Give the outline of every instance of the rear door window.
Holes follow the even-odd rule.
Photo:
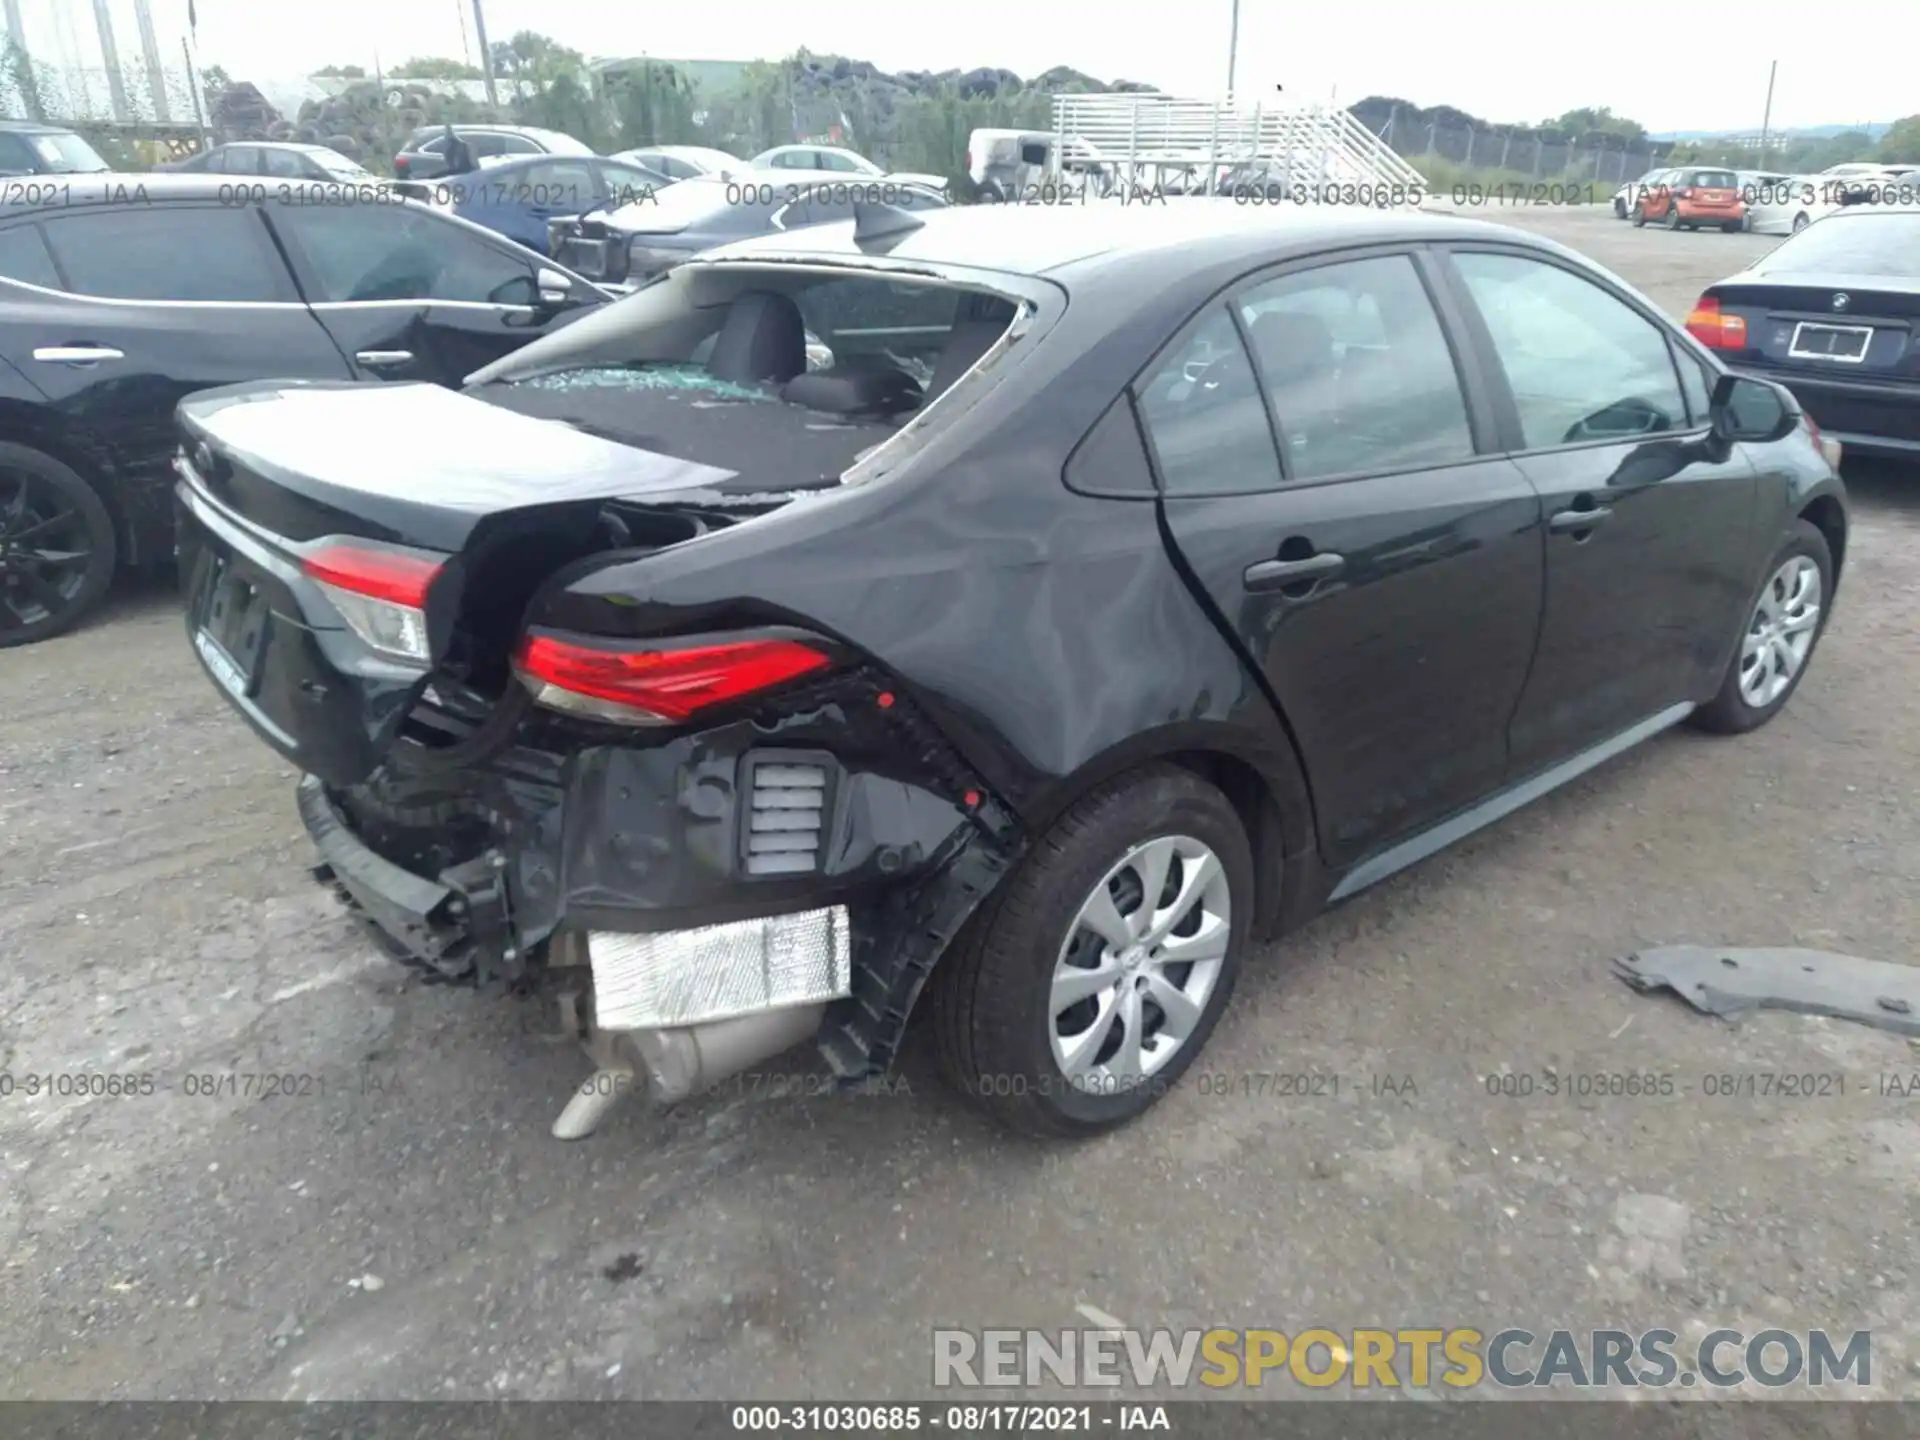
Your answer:
[[[259,147],[237,145],[226,147],[223,173],[234,175],[254,175],[260,172],[261,151]]]
[[[1411,257],[1392,255],[1315,267],[1267,281],[1242,294],[1238,302],[1281,435],[1290,481],[1448,465],[1472,458],[1475,452],[1464,393],[1443,329]]]
[[[511,203],[562,213],[573,213],[593,206],[599,193],[590,162],[568,158],[526,166],[518,172],[507,194]]]
[[[294,301],[288,277],[253,206],[158,208],[146,205],[104,206],[92,213],[52,216],[43,220],[47,244],[74,292],[93,296],[135,300],[257,302]]]
[[[310,175],[305,157],[299,152],[276,149],[266,149],[261,152],[264,160],[264,173],[270,176],[285,178],[306,178]]]
[[[465,227],[409,206],[288,206],[274,209],[274,225],[298,247],[310,274],[310,298],[316,303],[414,300],[519,305],[534,304],[535,288],[529,263],[469,233]]]
[[[1138,391],[1138,408],[1165,492],[1170,495],[1251,493],[1279,488],[1283,479],[1259,380],[1233,320],[1225,308],[1215,309],[1175,345]]]
[[[49,289],[62,289],[62,283],[37,224],[26,222],[0,230],[0,277],[23,282]]]

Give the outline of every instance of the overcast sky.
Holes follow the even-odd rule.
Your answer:
[[[1535,122],[1577,105],[1605,105],[1654,129],[1759,129],[1772,59],[1780,62],[1772,116],[1777,127],[1890,120],[1920,109],[1913,68],[1920,51],[1920,6],[1909,0],[1829,0],[1807,9],[1753,5],[1750,0],[1615,0],[1577,5],[1515,0],[1314,0],[1241,0],[1238,86],[1242,92],[1282,85],[1288,98],[1357,100],[1372,93],[1401,96],[1425,107],[1445,103],[1496,121]],[[1210,95],[1225,87],[1232,0],[821,0],[707,0],[483,0],[490,40],[532,28],[593,57],[642,54],[685,59],[774,59],[801,47],[871,60],[885,69],[1003,66],[1025,76],[1064,63],[1103,79],[1135,78],[1176,93]],[[197,0],[201,63],[223,65],[233,77],[301,75],[326,64],[390,65],[418,54],[460,55],[476,56],[470,0]],[[92,46],[92,5],[82,0],[22,0],[36,49],[44,49],[58,9],[81,45]],[[149,0],[162,47],[178,56],[188,0]],[[123,58],[139,54],[132,0],[109,0]]]

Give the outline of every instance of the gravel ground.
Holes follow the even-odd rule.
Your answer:
[[[1920,472],[1848,465],[1858,511],[1839,608],[1810,677],[1779,722],[1740,741],[1671,733],[1332,914],[1251,965],[1203,1068],[1139,1126],[1074,1149],[1004,1139],[943,1093],[917,1056],[893,1095],[830,1098],[807,1060],[663,1114],[628,1105],[591,1141],[566,1147],[546,1131],[585,1060],[542,1037],[546,1012],[408,984],[310,882],[287,769],[252,739],[196,669],[165,585],[135,587],[85,632],[0,658],[0,1067],[17,1080],[0,1110],[0,1395],[37,1398],[878,1397],[928,1393],[934,1325],[1071,1327],[1083,1303],[1135,1326],[1399,1326],[1873,1329],[1875,1395],[1920,1388],[1920,1276],[1911,1241],[1920,1193],[1920,1101],[1883,1097],[1877,1077],[1920,1070],[1908,1041],[1861,1027],[1780,1015],[1731,1027],[1619,985],[1609,957],[1657,943],[1799,944],[1906,962],[1920,933],[1920,644]],[[1703,286],[1776,242],[1761,237],[1633,231],[1594,211],[1508,210],[1500,216],[1577,244],[1681,314]],[[1690,1098],[1490,1098],[1486,1075],[1670,1073]],[[1703,1099],[1704,1073],[1845,1073],[1844,1097]],[[20,1076],[77,1071],[155,1076],[150,1096],[26,1099]],[[191,1094],[189,1076],[292,1076],[289,1095]],[[1259,1076],[1338,1075],[1338,1093],[1286,1098]]]

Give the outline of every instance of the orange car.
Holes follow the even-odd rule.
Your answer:
[[[1684,168],[1665,171],[1650,177],[1638,194],[1631,219],[1636,228],[1651,222],[1663,222],[1668,229],[1693,229],[1709,224],[1731,232],[1744,229],[1746,208],[1737,177],[1731,170],[1710,168]]]

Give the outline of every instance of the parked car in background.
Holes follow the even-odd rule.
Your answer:
[[[266,177],[290,180],[336,181],[355,183],[370,182],[378,179],[358,162],[327,146],[291,142],[249,141],[218,145],[183,160],[155,165],[155,172],[216,174],[231,177]]]
[[[478,164],[484,165],[493,160],[543,154],[586,157],[595,154],[591,147],[564,133],[534,127],[456,124],[452,128],[465,144]],[[435,125],[416,128],[393,160],[394,175],[401,179],[430,179],[446,173],[446,125]]]
[[[1663,169],[1648,172],[1634,180],[1623,183],[1613,196],[1612,206],[1615,217],[1626,221],[1635,210],[1638,200],[1654,185],[1670,171]]]
[[[1670,229],[1697,229],[1704,225],[1735,232],[1744,226],[1745,207],[1734,171],[1715,167],[1684,167],[1659,173],[1638,196],[1638,204],[1630,211],[1635,227],[1658,222]]]
[[[947,202],[942,190],[895,180],[850,180],[842,173],[793,171],[724,181],[709,176],[681,181],[649,201],[555,225],[548,252],[583,275],[615,288],[633,288],[704,250],[753,236],[852,218],[856,206],[865,200],[886,201],[910,211],[943,208]]]
[[[607,1067],[683,1097],[808,1040],[849,1087],[884,1078],[917,1033],[955,1085],[1007,1126],[1046,1137],[1086,1136],[1130,1121],[1178,1085],[1262,944],[1680,722],[1741,733],[1774,719],[1807,673],[1842,571],[1845,491],[1787,391],[1724,370],[1654,304],[1561,245],[1473,219],[1199,200],[1173,207],[970,207],[768,236],[726,248],[474,377],[467,390],[239,388],[182,405],[186,635],[217,691],[303,775],[296,804],[330,881],[430,978],[575,991]],[[803,329],[860,359],[808,373]],[[392,436],[434,436],[396,458]]]
[[[1077,137],[1068,137],[1056,165],[1056,137],[1049,132],[983,128],[970,131],[965,158],[966,177],[976,200],[999,202],[1023,199],[1046,187],[1067,188],[1096,197],[1111,190],[1114,177],[1093,149]],[[1216,180],[1216,193],[1232,193],[1235,187],[1249,184],[1245,166],[1222,165]],[[1166,193],[1175,193],[1181,186],[1165,184]],[[1204,190],[1204,173],[1199,187]]]
[[[543,255],[549,253],[549,229],[555,221],[602,209],[647,204],[676,181],[661,173],[614,158],[542,155],[505,161],[466,175],[443,177],[425,184],[423,197]]]
[[[830,175],[845,179],[856,177],[884,178],[942,189],[947,183],[945,177],[915,172],[889,172],[875,162],[850,149],[805,143],[778,146],[761,153],[748,162],[748,168]]]
[[[734,172],[748,169],[747,162],[723,151],[707,147],[669,145],[639,148],[617,152],[612,158],[659,172],[675,180],[709,175],[724,179]]]
[[[68,128],[24,120],[0,119],[0,175],[82,175],[108,172],[111,166],[84,138]]]
[[[1890,165],[1868,174],[1845,177],[1839,202],[1846,205],[1871,204],[1912,204],[1920,200],[1920,166]]]
[[[237,199],[231,182],[209,175],[146,175],[74,181],[57,208],[8,197],[0,205],[0,647],[37,640],[69,628],[104,595],[118,566],[165,561],[174,552],[170,494],[174,405],[193,390],[264,377],[310,380],[423,380],[450,384],[608,298],[605,292],[485,230],[391,194],[375,204],[282,203],[263,185],[264,199]]]
[[[1746,229],[1756,233],[1779,234],[1797,233],[1808,225],[1840,208],[1839,188],[1833,181],[1817,176],[1796,176],[1770,172],[1736,172],[1746,209]]]
[[[1786,384],[1824,432],[1850,451],[1920,460],[1920,291],[1920,206],[1849,206],[1802,230],[1745,270],[1707,288],[1687,321],[1687,329],[1734,370]]]

